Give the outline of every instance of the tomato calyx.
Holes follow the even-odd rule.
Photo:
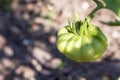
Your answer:
[[[65,29],[69,30],[67,31],[76,35],[80,35],[81,36],[89,34],[88,33],[89,28],[88,30],[88,28],[92,25],[90,21],[91,20],[87,18],[83,21],[76,19],[74,21],[70,21],[68,18],[68,21],[69,25],[65,27],[67,28]]]

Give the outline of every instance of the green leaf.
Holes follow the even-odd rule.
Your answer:
[[[111,22],[100,22],[106,25],[113,26],[120,26],[120,21],[114,21],[116,22],[109,21]]]
[[[105,4],[106,2],[106,7],[111,10],[114,11],[116,15],[120,18],[120,0],[104,0]]]

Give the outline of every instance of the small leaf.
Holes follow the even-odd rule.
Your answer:
[[[120,26],[120,21],[114,21],[116,22],[109,21],[111,22],[101,22],[101,23],[111,26]]]
[[[111,10],[114,11],[115,14],[119,17],[120,17],[120,0],[113,0],[115,1],[111,0],[104,0],[105,4],[106,2],[106,7]]]

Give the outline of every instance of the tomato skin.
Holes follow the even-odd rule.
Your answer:
[[[107,47],[107,39],[104,34],[103,34],[99,28],[93,25],[91,25],[88,27],[84,25],[79,28],[81,28],[80,31],[80,35],[78,34],[79,35],[69,32],[66,27],[70,27],[68,26],[66,26],[62,28],[58,31],[58,35],[57,46],[59,51],[64,55],[70,59],[77,62],[86,62],[98,59],[103,54]]]

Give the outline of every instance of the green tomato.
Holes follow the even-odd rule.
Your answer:
[[[98,59],[103,54],[107,47],[107,39],[103,33],[102,33],[100,29],[92,24],[91,23],[90,21],[86,19],[85,21],[76,20],[72,22],[69,21],[69,25],[66,26],[62,28],[58,31],[58,35],[57,46],[59,51],[67,57],[72,60],[78,62],[86,62]]]

